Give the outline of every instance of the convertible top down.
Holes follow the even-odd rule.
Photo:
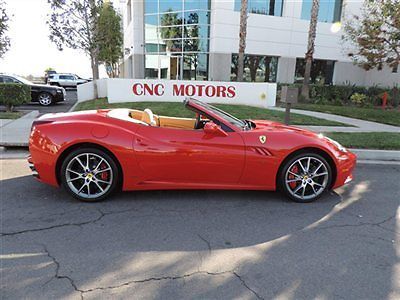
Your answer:
[[[119,188],[125,191],[134,190],[177,189],[218,189],[281,190],[291,199],[298,202],[310,202],[317,199],[327,190],[338,187],[350,181],[356,160],[356,156],[336,142],[313,132],[271,121],[240,120],[213,106],[194,99],[185,99],[184,106],[193,112],[194,118],[179,118],[155,115],[149,108],[143,111],[128,109],[106,109],[69,113],[45,114],[33,122],[29,145],[30,155],[28,160],[34,176],[43,182],[55,186],[62,186],[75,197],[84,201],[95,201],[103,199]]]

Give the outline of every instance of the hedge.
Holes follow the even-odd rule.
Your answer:
[[[14,107],[31,101],[31,90],[30,86],[22,84],[16,83],[0,83],[0,104],[6,106],[6,110],[10,112],[12,111]]]
[[[301,98],[300,93],[302,84],[290,84],[289,86],[299,88],[299,102],[317,104],[342,105],[355,105],[367,107],[379,106],[382,105],[382,97],[384,92],[388,92],[387,105],[395,107],[399,106],[400,100],[400,87],[384,88],[375,86],[369,87],[364,87],[352,85],[320,85],[310,84],[310,101]],[[278,84],[278,92],[282,86],[286,84]],[[356,101],[362,97],[363,101]]]

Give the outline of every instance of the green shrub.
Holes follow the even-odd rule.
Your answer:
[[[384,88],[375,86],[369,87],[363,87],[347,84],[349,85],[324,85],[310,84],[310,100],[306,101],[303,97],[299,97],[299,102],[315,104],[325,104],[342,106],[343,105],[352,105],[354,104],[368,107],[379,106],[382,104],[382,97],[385,90],[388,94],[388,104],[397,107],[400,102],[400,92],[398,87],[388,88]],[[298,88],[300,93],[302,84],[295,83],[297,84],[290,84],[289,86]],[[278,91],[281,87],[285,84],[278,84]],[[359,104],[356,100],[363,102]],[[363,95],[361,100],[359,95]],[[356,93],[358,95],[353,97]]]
[[[367,101],[367,96],[365,94],[357,93],[353,93],[355,94],[351,95],[350,99],[352,103],[358,106],[365,106],[365,105]]]
[[[31,90],[30,86],[14,83],[0,83],[0,104],[6,106],[6,110],[10,112],[12,111],[14,106],[17,106],[31,101]]]

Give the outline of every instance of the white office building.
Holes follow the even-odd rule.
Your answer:
[[[239,44],[240,0],[120,0],[123,14],[124,38],[124,61],[121,67],[123,78],[139,78],[197,80],[232,81],[236,80],[237,64],[237,55]],[[304,68],[304,58],[306,50],[311,6],[312,0],[248,0],[248,19],[245,70],[246,81],[292,83],[301,81]],[[392,86],[400,83],[400,70],[387,67],[380,71],[376,70],[366,71],[354,65],[348,56],[349,45],[343,44],[341,38],[342,32],[341,21],[361,12],[362,0],[321,0],[313,66],[311,75],[313,83],[328,84],[344,84]]]

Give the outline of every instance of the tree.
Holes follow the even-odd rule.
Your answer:
[[[111,2],[105,2],[100,9],[97,25],[97,32],[96,41],[98,46],[99,52],[98,56],[99,62],[105,64],[108,76],[113,78],[119,76],[119,63],[123,55],[123,35],[121,27],[121,17],[115,10]]]
[[[319,0],[313,0],[312,4],[311,13],[310,24],[308,34],[308,40],[307,51],[305,55],[305,64],[304,79],[302,87],[301,94],[307,101],[310,97],[309,92],[309,88],[310,76],[315,46],[316,30],[318,19],[319,4]]]
[[[8,30],[9,26],[8,24],[9,20],[5,7],[5,5],[4,1],[0,0],[0,58],[4,57],[3,56],[8,50],[10,46],[10,40],[8,36],[6,34]]]
[[[184,50],[188,52],[192,52],[194,53],[199,52],[200,48],[199,31],[199,18],[198,13],[194,12],[189,14],[187,19],[184,23],[190,26],[184,26],[184,37],[186,38],[184,41]],[[190,66],[190,70],[194,69],[194,79],[197,80],[198,54],[192,54],[190,55],[185,55],[184,59],[186,63]]]
[[[343,40],[350,42],[351,45],[355,46],[354,52],[352,51],[348,53],[355,63],[367,70],[376,68],[380,71],[385,64],[392,68],[397,68],[400,63],[400,2],[397,0],[380,0],[378,1],[365,1],[361,12],[361,16],[354,16],[345,23],[344,30]]]
[[[239,38],[239,42],[238,63],[238,70],[237,81],[243,81],[244,65],[244,54],[246,46],[247,26],[247,14],[248,0],[241,0],[240,21]]]
[[[265,82],[269,82],[270,80],[271,69],[270,66],[272,59],[271,57],[267,56],[265,56],[264,61],[265,72],[264,75],[264,80]]]
[[[93,79],[98,79],[99,75],[98,46],[96,42],[97,29],[97,25],[99,10],[102,4],[102,0],[48,0],[51,6],[52,12],[49,16],[48,24],[50,29],[50,40],[56,44],[59,50],[63,50],[64,47],[75,49],[80,49],[90,56]]]
[[[182,27],[178,25],[182,25],[182,19],[178,17],[178,13],[171,13],[172,9],[169,9],[168,12],[161,17],[161,26],[171,26],[169,27],[161,27],[160,32],[161,30],[161,38],[166,42],[167,51],[176,52],[181,52],[182,44],[180,38],[182,38]]]

